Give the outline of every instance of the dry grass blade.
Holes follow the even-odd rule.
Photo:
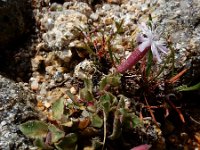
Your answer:
[[[186,68],[184,69],[176,75],[174,77],[170,78],[168,82],[170,83],[174,83],[179,80],[182,75],[187,72],[188,69]]]

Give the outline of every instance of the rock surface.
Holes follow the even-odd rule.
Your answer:
[[[23,150],[26,149],[30,149],[32,146],[31,142],[25,138],[19,130],[18,125],[25,121],[29,119],[37,118],[37,114],[36,113],[32,108],[31,104],[33,104],[34,100],[34,99],[33,95],[29,92],[24,90],[19,84],[17,84],[10,80],[5,78],[0,75],[0,149],[4,150],[19,149]]]
[[[156,21],[158,26],[158,30],[166,37],[169,36],[175,50],[176,56],[175,54],[176,63],[175,62],[176,67],[181,67],[186,64],[189,59],[190,59],[192,55],[200,55],[200,4],[200,0],[177,0],[171,1],[160,0],[160,4],[153,13],[152,16]]]

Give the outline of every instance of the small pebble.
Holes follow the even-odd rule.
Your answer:
[[[31,89],[35,91],[38,90],[39,86],[38,81],[33,81],[31,84]]]
[[[1,124],[1,126],[3,126],[7,124],[6,121],[2,121]]]
[[[64,79],[63,73],[62,73],[58,71],[57,70],[54,76],[54,80],[57,82],[62,82]]]
[[[52,104],[46,101],[43,102],[43,103],[46,108],[49,108],[51,105]]]
[[[90,16],[90,17],[93,21],[97,21],[99,17],[98,14],[94,13],[93,12]]]
[[[72,94],[76,94],[77,93],[77,89],[76,91],[75,87],[72,87],[71,86],[70,91]]]

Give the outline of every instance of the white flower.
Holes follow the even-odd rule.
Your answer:
[[[167,54],[168,49],[167,49],[164,41],[159,39],[159,36],[155,33],[156,32],[144,23],[140,23],[142,24],[139,26],[142,32],[143,33],[138,35],[136,40],[142,44],[139,45],[139,49],[142,53],[144,50],[144,49],[149,48],[147,47],[151,48],[151,50],[153,54],[154,58],[155,56],[156,58],[159,62],[161,62],[160,55],[158,51],[159,50],[164,53]]]

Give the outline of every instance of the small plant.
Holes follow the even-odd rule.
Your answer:
[[[90,31],[86,31],[80,27],[76,27],[77,31],[84,37],[83,41],[85,46],[84,49],[86,49],[89,54],[90,55],[97,58],[99,60],[103,58],[109,58],[109,60],[112,64],[112,65],[116,66],[116,62],[119,63],[119,61],[114,52],[113,51],[112,40],[114,40],[118,34],[122,34],[124,32],[122,26],[124,21],[123,20],[119,22],[115,22],[115,27],[116,29],[115,33],[112,28],[109,35],[105,34],[104,27],[105,26],[95,27]]]
[[[114,88],[120,87],[120,75],[107,75],[101,79],[98,85],[98,91],[94,93],[93,90],[93,86],[91,80],[85,79],[84,82],[84,87],[79,92],[80,98],[71,94],[68,90],[69,100],[61,98],[54,102],[51,107],[52,112],[49,112],[48,119],[46,122],[42,121],[34,120],[26,122],[20,125],[20,131],[28,137],[34,139],[34,144],[41,149],[73,150],[77,149],[84,140],[88,141],[92,144],[89,146],[93,149],[100,147],[103,149],[106,147],[106,138],[113,141],[121,137],[123,130],[132,129],[136,127],[142,126],[140,119],[136,116],[133,110],[125,105],[125,101],[126,97],[121,95],[116,96],[112,94]],[[102,130],[104,131],[103,136],[100,134]],[[112,121],[107,118],[114,117]],[[81,136],[84,139],[80,139]],[[112,125],[110,126],[111,121]]]
[[[84,87],[79,90],[79,95],[74,95],[69,91],[67,91],[68,98],[61,98],[53,102],[48,112],[48,119],[45,121],[31,120],[20,125],[20,131],[28,137],[34,139],[34,144],[41,149],[49,149],[68,150],[83,149],[84,147],[88,147],[92,149],[106,149],[109,141],[115,142],[115,140],[123,139],[123,133],[128,130],[132,131],[137,127],[142,127],[143,125],[142,121],[143,117],[142,112],[145,108],[145,112],[152,117],[152,120],[158,128],[159,126],[152,110],[163,107],[166,111],[166,117],[168,114],[167,103],[179,113],[180,118],[184,121],[182,114],[169,99],[165,100],[160,100],[158,107],[155,99],[157,95],[154,91],[161,82],[156,80],[158,76],[162,73],[167,63],[169,63],[171,57],[174,57],[174,50],[164,63],[163,67],[157,72],[156,76],[152,75],[153,58],[156,58],[158,62],[162,62],[158,50],[167,55],[167,49],[164,41],[160,40],[157,34],[154,30],[153,24],[150,22],[148,27],[144,22],[140,26],[142,33],[139,34],[136,39],[139,44],[127,59],[117,66],[119,60],[112,48],[111,42],[117,34],[123,33],[123,21],[116,23],[117,31],[108,36],[109,35],[104,34],[104,31],[97,28],[91,31],[86,32],[79,28],[76,28],[82,36],[84,45],[83,49],[87,51],[91,60],[93,60],[97,67],[97,72],[100,72],[100,76],[95,83],[90,79],[83,79]],[[127,76],[123,74],[145,56],[148,53],[148,60],[145,67],[141,67],[140,74],[139,74],[137,69],[135,73]],[[130,79],[128,83],[132,84],[130,90],[133,97],[124,96],[122,85],[122,77]],[[131,98],[135,99],[135,96],[141,103],[138,114],[136,115],[136,109],[127,104],[127,99],[130,100]],[[108,71],[105,73],[100,70],[98,66],[104,67],[100,61],[105,58],[105,63],[112,62],[107,69],[108,70],[112,67],[118,70],[111,73]],[[131,149],[133,150],[148,150],[150,145],[145,144]],[[193,87],[182,88],[178,89],[184,91],[188,90],[199,89],[199,83]],[[133,89],[138,83],[140,92],[137,96]],[[141,77],[138,82],[134,82],[137,77]],[[150,75],[151,77],[151,82],[147,80]],[[176,78],[172,78],[171,83],[176,80]],[[162,90],[159,96],[160,96],[164,93]],[[156,106],[151,106],[152,102]],[[153,99],[150,103],[147,101]],[[126,88],[127,83],[124,83]],[[140,119],[137,115],[140,114]],[[146,72],[144,73],[145,68],[146,68]]]

